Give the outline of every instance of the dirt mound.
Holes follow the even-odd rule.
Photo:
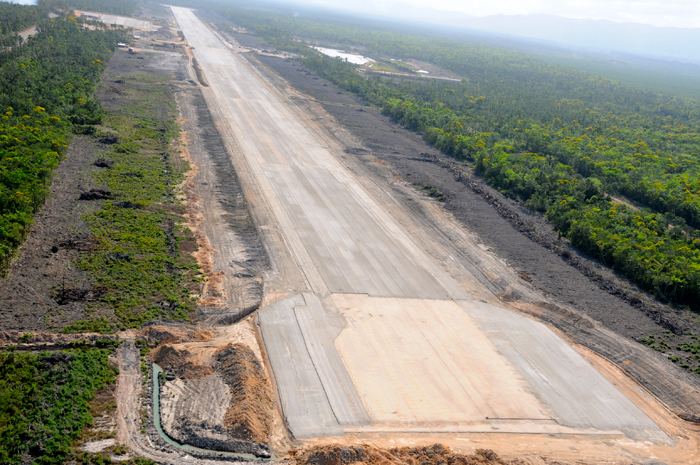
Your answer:
[[[225,415],[224,422],[232,437],[239,439],[261,443],[266,443],[269,438],[271,427],[272,401],[269,386],[262,366],[251,349],[241,344],[233,344],[217,353],[215,367],[231,390],[232,397],[230,406]]]
[[[93,250],[98,246],[97,242],[94,238],[89,235],[85,234],[78,237],[74,237],[61,241],[56,245],[52,247],[52,252],[57,253],[61,247],[62,248],[70,250],[83,251],[89,251]]]
[[[114,197],[111,192],[107,190],[101,189],[95,189],[93,188],[88,191],[82,192],[79,197],[80,200],[95,200],[110,199]]]
[[[110,168],[114,165],[114,161],[109,159],[103,158],[98,158],[94,163],[95,166],[103,168]]]
[[[208,340],[212,337],[212,333],[207,330],[201,330],[185,327],[180,325],[176,326],[172,326],[159,324],[154,324],[146,327],[143,331],[143,335],[153,346],[161,344],[171,344],[183,342],[200,341],[204,341]]]
[[[194,363],[189,359],[191,355],[187,350],[179,350],[169,345],[163,345],[156,349],[152,356],[153,361],[162,367],[166,373],[173,373],[177,378],[188,379],[198,378],[210,375],[213,372],[211,368],[199,365]]]
[[[55,290],[52,297],[60,305],[65,305],[74,302],[86,302],[95,301],[105,294],[105,290],[102,288],[72,288],[63,287]]]
[[[455,453],[450,449],[440,444],[435,444],[431,446],[416,448],[408,448],[380,449],[369,445],[345,447],[339,446],[319,446],[308,449],[292,451],[290,454],[292,463],[296,465],[344,465],[348,464],[365,465],[523,465],[527,463],[519,460],[503,460],[493,451],[486,449],[479,449],[473,454],[467,455]]]

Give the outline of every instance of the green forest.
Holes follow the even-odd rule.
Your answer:
[[[38,21],[38,33],[23,44],[0,53],[0,107],[2,114],[0,125],[0,268],[6,270],[15,252],[26,236],[34,215],[43,204],[49,188],[51,175],[63,157],[72,133],[94,134],[98,140],[104,131],[117,140],[104,154],[115,166],[96,175],[95,183],[109,187],[111,198],[96,214],[84,217],[98,247],[82,254],[75,266],[89,272],[93,282],[104,294],[91,310],[111,309],[111,318],[91,318],[76,322],[67,329],[75,331],[87,330],[110,331],[116,327],[137,326],[148,320],[159,318],[187,318],[193,306],[192,291],[198,284],[196,265],[190,255],[181,250],[180,243],[190,239],[180,224],[182,220],[173,193],[187,167],[177,165],[170,159],[171,142],[177,134],[174,103],[166,77],[137,71],[127,75],[113,76],[128,87],[118,106],[103,109],[95,96],[97,85],[117,42],[126,40],[125,33],[93,24],[86,29],[78,19],[65,12],[68,16]],[[99,1],[71,2],[67,5],[123,13],[131,12],[137,3],[130,0],[113,1],[108,9]],[[62,0],[43,0],[38,9],[62,11],[67,3]]]
[[[133,14],[137,8],[139,3],[137,0],[39,0],[39,6],[46,10],[50,9],[67,11],[71,9],[102,12],[128,16]]]
[[[72,443],[92,420],[89,403],[97,391],[114,382],[117,371],[108,362],[110,349],[82,349],[51,352],[33,353],[8,351],[0,352],[0,445],[0,463],[9,465],[30,463],[35,464],[63,464],[71,452]]]
[[[19,41],[17,33],[37,23],[40,17],[40,11],[37,7],[28,5],[22,5],[0,2],[0,18],[3,18],[0,22],[0,47],[6,47],[15,46]]]
[[[125,32],[90,24],[88,29],[66,6],[122,13],[130,13],[137,3],[132,0],[67,2],[60,0],[45,0],[35,7],[0,4],[0,31],[10,36],[28,26],[37,25],[37,34],[25,41],[11,40],[0,51],[0,249],[0,267],[4,272],[27,233],[34,215],[45,201],[53,171],[63,158],[73,134],[92,134],[97,140],[102,130],[119,139],[113,146],[114,171],[99,178],[130,208],[120,208],[116,200],[85,219],[99,246],[85,253],[74,266],[93,271],[91,276],[105,293],[103,301],[95,304],[115,308],[118,317],[133,326],[148,318],[184,316],[189,308],[180,305],[180,300],[191,303],[190,290],[173,271],[182,266],[190,277],[197,268],[180,256],[172,257],[180,237],[172,205],[155,205],[160,198],[171,196],[172,184],[180,181],[181,173],[162,160],[176,131],[165,85],[136,74],[131,80],[144,82],[142,91],[131,93],[135,102],[121,112],[100,107],[95,90],[118,41],[126,40]],[[114,349],[79,347],[48,352],[0,351],[0,464],[63,464],[102,465],[114,463],[110,457],[116,448],[97,453],[79,451],[76,445],[85,441],[97,407],[110,409],[109,403],[97,406],[95,395],[114,384],[117,371],[108,360]],[[145,309],[148,299],[161,301],[164,295],[174,315],[155,314],[154,306]],[[124,457],[126,465],[151,465],[151,460]],[[126,172],[140,175],[134,182],[116,182]],[[112,330],[112,320],[97,329],[93,320],[84,329]],[[134,259],[115,264],[115,256],[122,257],[133,253]],[[160,115],[154,118],[145,114],[144,106]],[[49,20],[49,10],[59,15]]]
[[[49,18],[49,13],[64,14],[73,9],[78,9],[92,11],[99,11],[124,15],[133,14],[138,4],[135,0],[39,0],[38,5],[23,5],[11,3],[0,2],[0,53],[5,48],[19,46],[23,41],[18,34],[22,30],[32,27]]]
[[[25,236],[34,214],[43,203],[52,171],[58,164],[66,148],[72,131],[82,131],[101,120],[102,111],[92,94],[106,61],[122,34],[112,30],[86,29],[73,17],[54,19],[43,19],[38,24],[38,33],[21,46],[0,52],[0,108],[2,115],[0,122],[0,266],[5,269],[14,252]]]
[[[458,40],[422,33],[411,34],[385,27],[362,26],[345,21],[273,13],[250,7],[217,7],[235,23],[252,30],[276,46],[299,54],[308,68],[380,108],[396,122],[423,135],[425,140],[447,154],[468,163],[490,184],[534,210],[542,212],[555,228],[581,251],[616,270],[662,300],[700,308],[700,132],[700,101],[630,87],[602,76],[547,62],[534,55],[475,41]],[[359,72],[357,66],[325,56],[307,46],[312,43],[349,47],[378,58],[417,59],[436,64],[462,77],[461,82],[391,78]]]

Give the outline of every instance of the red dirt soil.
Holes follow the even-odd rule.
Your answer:
[[[295,465],[344,465],[348,464],[359,465],[525,465],[527,462],[518,459],[510,460],[501,459],[496,453],[488,449],[477,449],[473,454],[467,455],[456,453],[441,444],[436,444],[427,447],[382,449],[367,445],[343,447],[337,446],[319,446],[290,452],[291,463]],[[560,462],[543,462],[552,465],[567,465]]]
[[[217,354],[216,370],[224,379],[231,389],[232,399],[224,419],[225,424],[233,436],[239,439],[261,443],[268,443],[270,434],[273,404],[269,386],[262,366],[251,349],[241,344],[233,344]]]

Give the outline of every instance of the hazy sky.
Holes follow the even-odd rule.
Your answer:
[[[451,11],[478,16],[501,14],[548,14],[576,18],[604,19],[614,21],[633,22],[660,26],[700,28],[700,0],[296,0],[301,2],[340,8],[372,12],[383,15],[399,12],[401,16],[416,16],[418,10],[431,9],[443,12]]]

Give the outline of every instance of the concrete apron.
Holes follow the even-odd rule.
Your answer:
[[[543,324],[510,310],[481,302],[371,297],[364,294],[332,294],[323,300],[312,294],[305,293],[280,300],[262,309],[258,318],[285,418],[293,435],[298,438],[367,432],[495,432],[626,436],[635,440],[670,442],[669,437],[587,361]]]

